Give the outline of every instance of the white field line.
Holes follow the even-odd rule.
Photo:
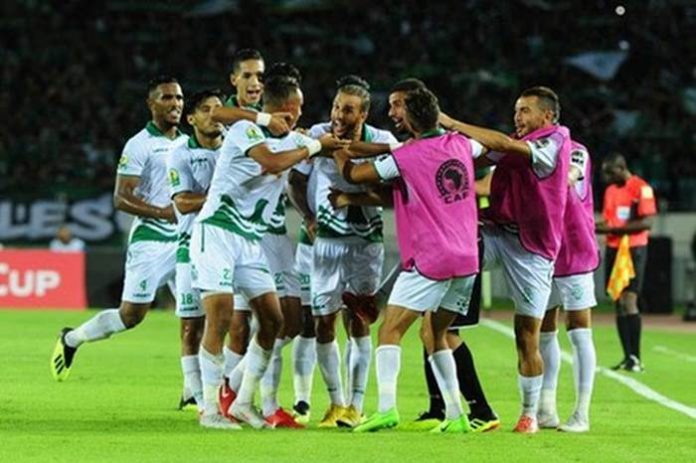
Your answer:
[[[673,400],[661,394],[642,383],[628,376],[623,375],[604,367],[598,366],[596,371],[605,376],[623,384],[636,393],[663,406],[674,410],[684,414],[696,420],[696,408],[681,403]],[[499,322],[489,319],[481,319],[481,324],[514,340],[514,333],[513,329]],[[568,363],[572,363],[572,355],[566,351],[562,351],[562,360]]]
[[[669,348],[664,346],[659,345],[653,347],[653,351],[657,352],[675,357],[681,360],[684,360],[688,362],[692,362],[696,363],[696,356],[691,355],[680,352]]]

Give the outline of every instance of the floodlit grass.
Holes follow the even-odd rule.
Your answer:
[[[316,370],[312,428],[301,431],[288,430],[227,432],[200,429],[194,413],[176,411],[182,383],[178,355],[178,322],[172,313],[152,312],[141,327],[110,339],[80,348],[71,377],[64,383],[54,383],[47,367],[56,336],[62,326],[75,326],[88,317],[88,313],[0,311],[0,462],[39,461],[98,462],[216,462],[297,461],[308,462],[369,462],[582,461],[696,461],[696,420],[645,399],[611,379],[598,374],[592,411],[592,431],[585,435],[570,435],[547,430],[531,437],[511,433],[519,412],[515,350],[510,339],[484,326],[462,332],[473,350],[484,387],[504,426],[500,430],[482,435],[432,435],[394,430],[359,436],[340,430],[325,431],[314,428],[329,400]],[[644,329],[643,351],[647,371],[634,377],[664,395],[696,408],[696,364],[654,347],[658,346],[696,358],[696,338],[693,334]],[[402,420],[411,419],[427,405],[419,343],[414,328],[404,343],[398,400]],[[607,366],[619,360],[620,350],[613,326],[595,328],[599,364]],[[559,410],[562,420],[569,415],[574,401],[570,366],[564,363],[559,384]],[[292,399],[290,349],[286,351],[280,403],[290,407]],[[365,406],[369,414],[376,408],[376,384],[372,374]],[[570,350],[566,337],[561,335],[562,348]]]

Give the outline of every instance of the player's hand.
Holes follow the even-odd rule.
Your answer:
[[[450,116],[443,112],[440,112],[439,115],[438,121],[440,125],[444,127],[446,129],[451,130],[454,125],[454,119],[450,117]]]
[[[307,232],[308,237],[311,242],[313,243],[316,237],[317,228],[317,224],[315,219],[313,219],[305,218],[304,221]]]
[[[330,193],[328,194],[328,198],[331,204],[334,209],[338,209],[349,206],[350,202],[349,195],[340,190],[334,188],[330,188]]]
[[[272,134],[276,136],[284,135],[290,131],[290,127],[289,122],[293,116],[287,112],[277,112],[271,114],[271,120],[267,127]]]
[[[332,151],[344,148],[348,148],[352,142],[350,140],[340,139],[331,134],[323,134],[318,140],[321,144],[323,150]]]
[[[171,223],[176,223],[177,221],[176,214],[175,214],[173,205],[170,205],[166,207],[161,209],[161,213],[160,218],[167,221]]]

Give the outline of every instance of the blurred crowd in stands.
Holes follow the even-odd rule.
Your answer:
[[[426,3],[415,0],[366,1],[362,0],[205,0],[163,1],[11,0],[0,5],[0,108],[6,122],[0,126],[0,195],[7,197],[30,195],[81,197],[112,188],[115,165],[125,140],[143,127],[148,115],[144,101],[146,80],[161,73],[178,76],[186,93],[213,85],[229,92],[230,55],[240,47],[260,48],[268,62],[281,60],[293,63],[303,71],[306,104],[301,126],[327,118],[336,79],[346,73],[358,73],[372,83],[374,99],[371,122],[389,128],[385,100],[391,82],[413,75],[424,80],[440,97],[442,109],[462,120],[511,131],[514,99],[524,87],[539,84],[551,85],[562,96],[563,120],[591,150],[596,165],[611,151],[623,151],[633,170],[654,185],[663,210],[696,210],[696,32],[696,4],[686,0],[650,0],[629,3],[620,11],[613,1],[514,0],[509,2],[456,0]],[[590,52],[614,52],[594,62]]]

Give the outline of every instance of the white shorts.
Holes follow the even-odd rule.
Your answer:
[[[201,305],[199,291],[192,288],[192,266],[190,262],[185,263],[176,262],[176,293],[176,315],[181,318],[192,318],[205,316],[205,312]]]
[[[175,275],[177,242],[138,241],[128,245],[125,267],[125,279],[121,300],[127,302],[140,304],[153,302],[158,288],[173,279]]]
[[[596,306],[595,289],[593,272],[563,277],[553,277],[552,290],[548,306],[548,310],[557,306],[562,306],[564,310],[569,311],[588,309]]]
[[[476,275],[439,281],[430,279],[413,270],[408,272],[402,271],[397,278],[388,301],[388,305],[393,305],[419,312],[436,311],[440,308],[462,315],[467,314]]]
[[[483,267],[485,271],[498,266],[502,267],[507,286],[515,306],[516,314],[542,319],[545,313],[551,291],[551,285],[554,268],[554,262],[534,253],[527,251],[520,242],[519,237],[515,234],[504,230],[497,226],[485,225],[481,231],[484,246]]]
[[[342,293],[349,292],[358,295],[374,295],[379,286],[384,258],[384,249],[382,243],[369,243],[357,238],[352,240],[317,238],[313,246],[313,253],[311,282],[312,311],[315,316],[327,315],[337,312],[342,307]]]
[[[294,268],[294,254],[293,243],[287,234],[280,235],[267,233],[263,238],[261,242],[261,246],[267,259],[271,271],[274,277],[278,297],[300,297],[300,280]]]
[[[302,243],[298,243],[295,254],[295,265],[294,269],[299,278],[300,286],[300,292],[301,302],[303,306],[307,306],[311,305],[311,296],[310,277],[312,269],[313,251],[313,247],[314,246]]]
[[[192,265],[193,287],[201,291],[228,293],[241,292],[248,300],[269,292],[275,292],[275,284],[264,254],[259,243],[245,238],[217,226],[206,224],[195,224],[192,233],[190,251]]]

